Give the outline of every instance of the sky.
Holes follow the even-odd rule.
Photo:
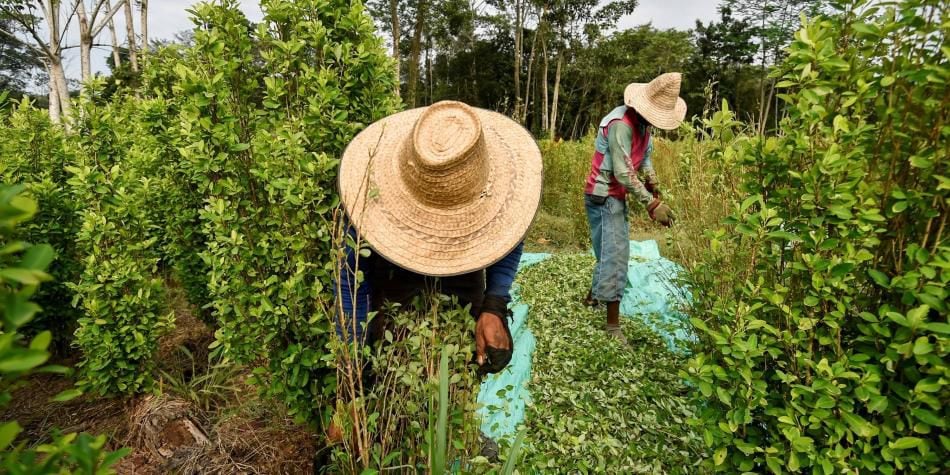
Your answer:
[[[629,28],[648,23],[659,29],[677,28],[686,29],[694,27],[696,20],[710,21],[717,17],[718,0],[640,0],[633,14],[624,17],[617,26],[621,29]],[[192,28],[187,9],[198,0],[154,0],[149,3],[149,35],[151,39],[171,38],[178,32]],[[259,20],[262,16],[258,0],[240,0],[243,9],[251,21]],[[107,71],[106,58],[111,54],[108,48],[98,48],[93,54],[93,70],[98,71]],[[78,54],[74,54],[66,58],[67,75],[73,80],[81,76]],[[125,29],[123,16],[121,12],[116,17],[120,40],[124,38]],[[109,44],[109,34],[107,28],[98,42]],[[78,43],[76,38],[70,38],[70,44]]]

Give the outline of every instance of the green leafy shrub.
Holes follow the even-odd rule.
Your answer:
[[[0,185],[0,314],[3,318],[0,333],[0,409],[11,402],[11,393],[23,376],[33,371],[64,372],[65,367],[44,366],[50,355],[48,349],[52,336],[49,331],[43,331],[27,341],[19,330],[40,312],[41,308],[31,301],[41,283],[50,281],[50,277],[45,271],[55,255],[53,248],[47,244],[33,245],[10,238],[16,235],[17,228],[33,217],[37,209],[36,202],[20,194],[25,188]],[[0,472],[32,475],[67,473],[95,475],[113,473],[110,468],[129,451],[107,452],[103,450],[106,440],[105,436],[94,437],[88,434],[76,434],[56,435],[53,441],[33,449],[27,447],[27,441],[16,442],[16,438],[22,429],[15,421],[0,422]]]
[[[183,60],[175,65],[174,96],[178,98],[179,176],[188,177],[201,205],[199,217],[204,246],[199,256],[210,269],[208,290],[217,328],[215,352],[239,363],[266,363],[254,373],[269,394],[284,400],[294,416],[313,420],[321,408],[320,401],[334,389],[326,347],[331,324],[321,303],[328,300],[330,234],[328,216],[337,205],[335,178],[337,158],[353,135],[367,124],[396,110],[393,69],[372,24],[359,3],[347,1],[304,1],[272,0],[262,2],[264,18],[254,29],[232,0],[196,5],[192,11],[196,28],[193,47],[182,52]]]
[[[4,106],[4,99],[0,96],[0,111],[4,112],[0,124],[0,182],[25,184],[29,193],[41,204],[35,218],[21,226],[18,231],[21,237],[51,244],[56,256],[49,270],[54,280],[43,286],[34,298],[47,310],[36,316],[22,332],[31,334],[50,329],[55,336],[53,347],[60,353],[69,346],[70,336],[74,330],[80,313],[72,304],[73,295],[66,283],[75,281],[82,270],[75,244],[75,237],[79,224],[77,217],[79,205],[70,195],[66,183],[69,175],[65,170],[71,159],[67,151],[66,140],[61,128],[51,123],[46,112],[35,108],[26,98],[16,105]]]
[[[150,390],[153,380],[154,357],[160,336],[173,326],[173,313],[166,309],[162,282],[158,276],[159,246],[153,232],[158,214],[155,204],[161,196],[158,180],[154,180],[160,158],[149,145],[136,114],[148,108],[135,101],[122,101],[102,106],[96,105],[91,97],[82,102],[82,118],[78,125],[81,135],[77,140],[77,165],[68,169],[73,175],[69,182],[76,200],[84,204],[80,214],[82,223],[76,238],[83,257],[83,271],[77,283],[70,284],[83,311],[76,334],[76,344],[84,353],[79,365],[83,379],[79,384],[102,393],[135,393]],[[89,89],[93,95],[97,85],[92,84]]]
[[[391,330],[385,331],[385,344],[357,349],[337,342],[336,349],[338,376],[337,394],[340,398],[334,421],[348,434],[334,452],[334,467],[346,473],[362,473],[366,470],[406,470],[443,472],[435,468],[459,459],[467,467],[464,473],[482,473],[486,470],[472,472],[471,464],[487,469],[488,459],[478,457],[481,446],[479,426],[475,413],[479,384],[471,364],[474,353],[474,321],[468,312],[444,296],[419,297],[411,308],[392,308]],[[367,367],[372,367],[372,377],[362,374]],[[376,379],[372,387],[364,387],[363,382]]]
[[[694,324],[704,332],[705,349],[690,362],[689,377],[698,389],[701,412],[697,422],[713,454],[711,466],[727,472],[884,473],[945,473],[950,441],[945,430],[950,417],[950,386],[947,290],[950,279],[950,251],[945,229],[948,212],[947,89],[950,76],[945,40],[949,18],[945,1],[910,0],[902,2],[835,1],[839,16],[811,21],[797,34],[777,75],[788,110],[777,137],[749,137],[730,143],[722,153],[735,158],[748,172],[741,185],[745,196],[726,223],[733,232],[711,233],[711,267],[696,273],[697,306]],[[737,272],[716,272],[724,249]],[[731,287],[732,292],[708,292],[710,288]]]

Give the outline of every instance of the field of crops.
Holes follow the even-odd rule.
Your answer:
[[[594,142],[540,139],[545,181],[541,207],[524,243],[527,250],[552,256],[520,270],[516,282],[534,341],[524,418],[510,435],[490,444],[480,433],[479,382],[472,365],[474,321],[451,299],[434,294],[397,310],[384,346],[348,346],[333,329],[340,302],[334,293],[345,242],[336,179],[340,155],[363,127],[404,107],[390,58],[365,10],[348,2],[270,0],[256,29],[232,1],[197,4],[191,42],[151,51],[136,82],[117,88],[95,78],[85,85],[65,126],[27,99],[0,101],[0,473],[713,473],[945,473],[950,449],[950,305],[950,234],[945,227],[950,210],[950,49],[946,46],[950,9],[942,0],[833,1],[835,14],[805,21],[770,78],[784,107],[773,131],[757,130],[725,102],[676,130],[656,136],[653,162],[676,223],[663,229],[639,205],[630,204],[631,240],[655,242],[675,272],[667,281],[679,291],[675,315],[691,337],[672,343],[660,315],[628,314],[623,319],[624,347],[604,331],[605,308],[584,306],[594,261],[581,194]],[[363,386],[370,362],[377,385]]]

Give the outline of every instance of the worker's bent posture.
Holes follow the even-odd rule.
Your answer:
[[[540,203],[542,176],[541,153],[530,133],[506,116],[448,101],[391,115],[371,125],[353,139],[342,157],[339,178],[341,198],[354,236],[359,235],[372,249],[372,255],[357,262],[357,252],[346,248],[340,270],[339,294],[341,313],[336,331],[346,340],[369,344],[382,341],[389,318],[383,311],[365,327],[368,312],[382,310],[387,302],[407,306],[426,289],[455,297],[469,308],[476,321],[475,338],[479,374],[501,371],[511,360],[514,345],[507,321],[511,287],[522,250],[522,241]],[[357,284],[357,267],[366,279]]]
[[[619,326],[620,302],[626,286],[630,248],[626,198],[629,193],[644,205],[652,219],[666,226],[672,223],[671,209],[661,201],[656,175],[650,157],[652,150],[651,127],[658,127],[665,130],[676,129],[685,117],[686,104],[679,96],[681,77],[679,73],[666,73],[646,84],[634,83],[627,86],[624,96],[625,104],[613,109],[599,124],[591,170],[585,186],[585,204],[596,260],[591,288],[585,300],[589,306],[603,301],[607,309],[607,332],[626,345],[626,340]],[[638,173],[645,177],[641,182]]]

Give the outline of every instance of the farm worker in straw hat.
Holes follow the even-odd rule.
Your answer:
[[[592,306],[599,302],[607,303],[607,332],[624,344],[628,343],[619,326],[620,303],[627,283],[627,273],[630,250],[626,200],[628,193],[644,205],[651,219],[669,227],[673,219],[671,210],[660,198],[659,185],[650,158],[652,147],[651,128],[656,127],[666,130],[676,129],[685,117],[686,104],[679,96],[681,73],[665,73],[646,84],[636,83],[628,85],[624,94],[624,104],[614,109],[600,121],[592,161],[591,171],[587,178],[585,190],[585,203],[596,259],[591,288],[584,302]],[[638,177],[638,172],[644,174],[643,182]]]
[[[358,266],[365,278],[358,286],[353,272],[357,265],[357,253],[348,248],[339,284],[344,324],[337,331],[352,341],[371,343],[381,340],[387,321],[386,315],[372,319],[365,334],[362,327],[369,311],[380,309],[386,301],[408,305],[427,288],[458,298],[476,320],[476,356],[479,375],[500,371],[510,362],[514,346],[508,324],[510,292],[522,251],[522,241],[540,203],[542,179],[542,156],[531,134],[517,123],[499,113],[474,108],[460,102],[447,101],[398,113],[370,125],[353,139],[342,156],[339,177],[340,194],[349,222],[374,251],[369,258],[360,259]]]

